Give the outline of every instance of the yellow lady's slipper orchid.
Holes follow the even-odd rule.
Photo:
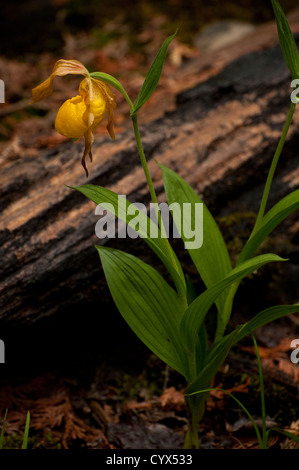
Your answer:
[[[91,147],[94,139],[93,132],[102,121],[107,113],[108,119],[107,129],[112,139],[114,139],[113,120],[113,114],[116,106],[115,97],[106,83],[100,80],[90,77],[89,73],[81,62],[74,60],[59,60],[56,63],[50,76],[42,83],[32,90],[33,99],[32,104],[51,95],[53,91],[53,81],[56,76],[63,76],[69,74],[80,74],[86,77],[81,82],[79,88],[79,95],[67,100],[59,109],[56,118],[55,125],[56,131],[67,137],[76,139],[84,136],[85,140],[85,148],[81,163],[88,177],[85,159],[87,155],[92,159]]]

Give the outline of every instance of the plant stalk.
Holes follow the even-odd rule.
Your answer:
[[[187,407],[188,417],[188,429],[185,438],[184,449],[198,449],[199,447],[198,425],[203,416],[205,409],[205,404],[208,394],[202,394],[200,395],[196,395],[185,397]]]
[[[172,263],[177,271],[177,268],[171,247],[167,238],[165,229],[159,208],[156,194],[150,174],[148,168],[141,140],[139,131],[137,118],[137,114],[132,114],[131,116],[133,124],[134,132],[137,146],[141,162],[144,172],[148,186],[151,198],[154,205],[158,222],[161,232],[161,237],[164,241],[165,249]],[[180,285],[176,285],[180,302],[184,310],[186,310],[188,306],[185,292]]]
[[[135,136],[137,146],[141,162],[145,175],[149,189],[152,202],[158,206],[158,202],[155,190],[152,181],[148,168],[143,148],[139,132],[138,124],[137,119],[137,115],[133,113],[132,118],[132,119]],[[160,227],[161,229],[162,231],[162,227]]]
[[[265,211],[275,171],[287,136],[292,120],[296,105],[296,104],[292,102],[289,111],[285,125],[271,164],[266,181],[262,198],[256,222],[252,232],[250,238],[255,234],[260,227]],[[224,333],[227,322],[230,317],[232,308],[233,300],[239,285],[239,281],[238,283],[232,285],[229,290],[225,305],[223,315],[226,320],[226,325],[221,325],[218,321],[217,328],[215,337],[215,341],[221,339]]]
[[[291,104],[285,125],[275,153],[273,158],[269,172],[267,177],[260,207],[256,222],[250,238],[253,236],[260,227],[265,211],[272,182],[275,171],[286,139],[292,120],[296,105],[295,103],[291,103]]]

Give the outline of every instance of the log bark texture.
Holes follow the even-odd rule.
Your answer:
[[[93,146],[94,162],[89,165],[90,176],[87,182],[80,163],[83,143],[65,142],[58,146],[23,156],[20,151],[19,158],[3,160],[0,177],[1,199],[0,256],[1,260],[0,277],[1,282],[0,317],[3,331],[13,325],[24,325],[42,320],[67,318],[70,323],[90,311],[100,315],[104,324],[112,304],[94,245],[102,242],[95,236],[96,217],[94,204],[66,185],[75,186],[87,183],[101,185],[126,196],[130,201],[150,202],[132,131],[129,127],[112,141],[105,137],[97,137]],[[267,172],[285,121],[290,103],[290,76],[285,64],[278,44],[275,23],[260,27],[252,34],[232,46],[189,61],[176,72],[171,90],[159,89],[141,113],[141,134],[150,171],[160,200],[165,200],[160,171],[155,159],[178,172],[199,193],[215,216],[222,217],[234,212],[246,212],[257,211]],[[299,187],[298,149],[299,111],[296,110],[292,126],[275,177],[269,203],[270,207],[283,196]],[[293,243],[293,257],[290,270],[291,287],[286,300],[298,302],[298,251],[294,247],[298,241],[298,217],[293,216],[284,227]],[[135,241],[109,240],[109,245],[138,255],[163,271],[158,261],[141,240]],[[299,31],[299,11],[289,17],[293,29]]]

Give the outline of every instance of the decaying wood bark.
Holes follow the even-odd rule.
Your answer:
[[[0,178],[1,198],[0,243],[1,273],[0,317],[3,331],[12,325],[32,323],[46,318],[65,319],[71,324],[73,318],[79,318],[88,310],[107,319],[111,301],[94,245],[102,242],[95,235],[95,225],[98,219],[95,213],[95,205],[77,192],[66,187],[88,183],[104,186],[120,194],[125,194],[130,201],[148,202],[147,190],[131,128],[117,135],[115,143],[105,137],[97,138],[93,148],[94,162],[89,164],[90,176],[87,182],[80,162],[83,143],[65,142],[55,148],[42,150],[38,156],[27,154],[16,159],[6,161],[1,170]],[[182,67],[174,78],[173,95],[167,91],[156,93],[143,112],[145,125],[141,127],[142,138],[151,173],[161,202],[164,198],[160,171],[155,160],[174,169],[202,196],[215,216],[223,216],[236,211],[257,211],[266,175],[286,118],[290,101],[290,77],[278,45],[275,24],[260,27],[254,33],[229,48],[203,55]],[[275,178],[269,204],[299,187],[298,146],[299,114],[297,110]],[[141,240],[135,241],[115,239],[108,242],[110,246],[120,248],[142,257],[158,267],[158,261]],[[291,217],[287,227],[289,235],[295,244],[299,218]],[[294,263],[292,270],[293,286],[289,301],[298,301],[299,292],[294,279],[299,273]],[[299,31],[299,12],[291,16],[291,22]]]

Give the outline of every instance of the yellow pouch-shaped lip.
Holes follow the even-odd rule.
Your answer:
[[[88,128],[87,110],[85,101],[82,96],[76,96],[64,102],[58,111],[56,118],[55,125],[57,132],[69,138],[78,138],[83,137]],[[94,130],[104,118],[106,113],[106,103],[104,99],[97,98],[91,101],[89,111],[93,116],[93,122],[90,130]]]

